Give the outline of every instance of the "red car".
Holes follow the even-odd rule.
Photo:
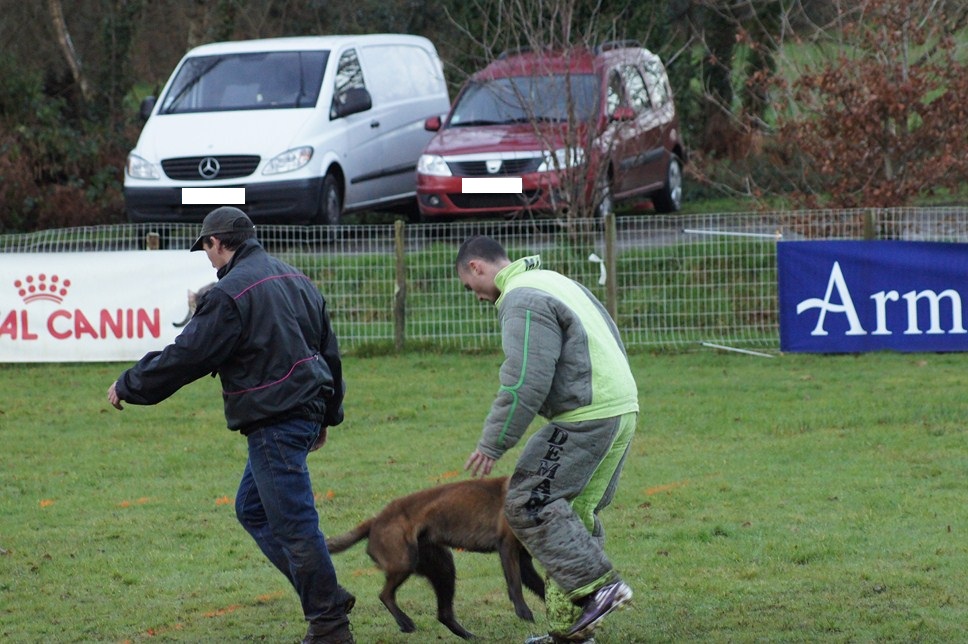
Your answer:
[[[423,221],[450,220],[471,216],[515,217],[530,214],[561,214],[569,211],[598,217],[612,210],[615,201],[630,198],[649,198],[658,213],[679,211],[682,200],[682,169],[686,156],[667,73],[659,58],[639,45],[624,43],[608,43],[598,48],[553,53],[526,51],[503,55],[470,78],[459,94],[445,120],[433,116],[424,126],[435,133],[417,164],[417,197]]]

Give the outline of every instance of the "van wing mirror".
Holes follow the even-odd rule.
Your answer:
[[[143,99],[140,105],[139,112],[141,118],[144,122],[148,120],[154,108],[156,101],[156,96],[148,96]]]
[[[334,118],[339,118],[366,111],[372,108],[372,99],[370,93],[364,88],[349,88],[334,97],[332,113],[333,112]]]
[[[424,125],[424,130],[432,132],[436,132],[440,130],[442,126],[442,120],[439,115],[435,115],[426,119]]]

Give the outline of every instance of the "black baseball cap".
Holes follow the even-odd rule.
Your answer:
[[[255,227],[247,215],[240,209],[229,206],[222,206],[208,213],[202,222],[202,229],[199,236],[189,250],[193,252],[203,248],[203,241],[207,236],[254,230]]]

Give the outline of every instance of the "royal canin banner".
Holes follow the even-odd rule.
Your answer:
[[[777,249],[781,350],[789,352],[847,353],[889,350],[908,352],[951,352],[968,350],[968,331],[965,326],[965,304],[968,300],[968,244],[885,241],[778,242]]]
[[[0,362],[77,362],[137,360],[149,351],[161,349],[173,340],[188,320],[190,294],[216,279],[215,271],[204,253],[159,250],[98,253],[0,254]]]

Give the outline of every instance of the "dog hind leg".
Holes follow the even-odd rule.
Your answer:
[[[379,595],[381,601],[394,618],[402,632],[409,633],[414,631],[416,627],[413,621],[397,604],[396,593],[399,588],[415,571],[418,555],[417,544],[408,537],[406,527],[399,522],[377,521],[370,530],[367,553],[385,575],[385,584]]]
[[[411,574],[410,570],[400,571],[386,572],[386,578],[384,586],[379,596],[380,599],[387,609],[395,619],[401,631],[407,633],[414,632],[416,627],[412,620],[398,605],[395,598],[397,589],[408,579]]]
[[[434,589],[437,599],[437,612],[438,620],[457,636],[466,639],[472,639],[476,636],[464,628],[457,620],[454,613],[453,604],[456,586],[456,569],[451,551],[446,547],[424,541],[421,541],[418,546],[417,573],[426,577]]]

